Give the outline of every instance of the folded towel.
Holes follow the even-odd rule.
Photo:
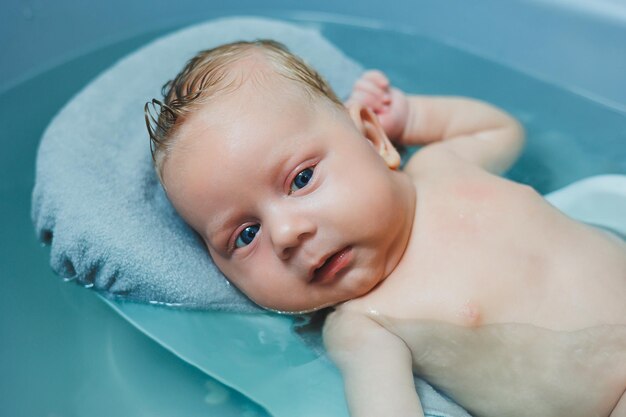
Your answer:
[[[38,152],[36,178],[32,201],[32,218],[41,241],[51,244],[51,266],[60,275],[107,294],[134,300],[177,305],[192,308],[245,312],[261,310],[227,281],[212,263],[198,237],[177,215],[167,199],[153,171],[143,111],[144,103],[160,95],[162,85],[177,74],[187,60],[199,51],[232,41],[265,38],[278,40],[319,70],[342,98],[347,96],[354,81],[363,69],[321,36],[317,29],[297,27],[293,24],[260,18],[227,18],[191,27],[159,39],[122,60],[92,82],[63,108],[45,132]]]

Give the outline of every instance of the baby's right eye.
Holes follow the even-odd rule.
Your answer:
[[[240,248],[249,245],[254,239],[256,235],[260,229],[260,225],[256,224],[248,226],[241,231],[238,236],[235,242],[235,247]]]

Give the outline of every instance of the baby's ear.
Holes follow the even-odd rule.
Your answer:
[[[346,105],[352,119],[356,126],[367,140],[372,144],[379,154],[385,161],[389,168],[394,169],[399,168],[401,160],[400,156],[396,149],[387,136],[375,113],[369,108],[357,103],[352,102]]]

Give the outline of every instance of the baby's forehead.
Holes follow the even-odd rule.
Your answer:
[[[206,156],[210,160],[220,160],[227,152],[252,153],[259,158],[270,152],[276,152],[282,148],[286,149],[293,145],[290,140],[275,141],[273,136],[277,135],[287,139],[312,125],[311,120],[326,116],[330,113],[337,113],[339,106],[327,99],[307,90],[301,81],[290,79],[276,69],[273,63],[261,53],[251,53],[229,64],[228,78],[221,79],[225,86],[198,103],[197,107],[190,112],[180,126],[171,151],[175,153],[197,152],[197,147],[191,145],[195,142],[209,140],[218,142],[222,152],[214,152]],[[233,145],[239,141],[241,135],[263,142],[271,140],[271,149],[260,149],[256,147],[234,149]]]
[[[187,117],[180,127],[176,141],[170,153],[197,153],[201,149],[210,146],[213,151],[210,155],[211,159],[220,159],[234,153],[239,155],[252,153],[260,159],[264,154],[275,153],[279,150],[293,147],[293,141],[300,137],[321,126],[328,126],[330,123],[319,123],[320,118],[328,121],[327,113],[335,111],[321,99],[309,96],[292,81],[283,82],[278,76],[272,76],[274,80],[246,81],[231,91],[221,93],[201,104],[192,112]],[[246,142],[246,146],[236,146]],[[213,146],[204,142],[213,142]]]

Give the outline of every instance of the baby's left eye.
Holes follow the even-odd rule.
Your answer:
[[[256,224],[255,225],[251,225],[242,230],[239,234],[235,242],[235,248],[239,248],[244,247],[250,244],[254,239],[258,233],[260,229],[260,225]]]
[[[305,169],[298,173],[292,182],[290,188],[290,194],[300,189],[305,187],[309,182],[313,176],[314,168],[310,166],[310,168]]]

